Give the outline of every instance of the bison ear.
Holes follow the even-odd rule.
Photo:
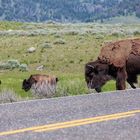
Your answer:
[[[89,67],[93,69],[95,68],[95,67],[91,65],[86,65]]]

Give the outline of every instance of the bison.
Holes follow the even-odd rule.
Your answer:
[[[133,83],[137,83],[137,75],[140,74],[140,38],[135,38],[137,39],[127,39],[113,42],[107,43],[105,43],[101,50],[97,60],[96,61],[87,63],[85,67],[85,76],[87,84],[89,88],[95,88],[96,91],[99,92],[101,91],[101,87],[109,80],[112,78],[116,80],[116,89],[118,90],[122,90],[126,89],[125,84],[126,79],[127,81],[131,86],[132,88],[136,88]]]
[[[96,61],[90,62],[85,65],[85,79],[87,83],[88,88],[94,89],[98,92],[101,92],[101,87],[108,81],[112,79],[115,79],[116,81],[116,89],[119,90],[124,90],[125,88],[125,81],[127,81],[130,85],[132,88],[136,88],[134,84],[135,83],[137,83],[137,77],[139,73],[140,75],[140,55],[130,54],[126,62],[126,64],[124,67],[120,68],[121,67],[116,67],[112,64],[104,63],[98,59]]]
[[[33,94],[37,95],[41,97],[50,97],[55,93],[56,89],[56,85],[58,81],[58,78],[57,77],[48,75],[34,74],[35,75],[31,75],[28,79],[24,79],[22,85],[22,89],[26,91],[26,92],[30,90],[31,89]]]

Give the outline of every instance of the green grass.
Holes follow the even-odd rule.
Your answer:
[[[20,22],[14,22],[4,21],[0,21],[0,30],[12,30],[21,29],[24,24]]]
[[[112,91],[115,90],[116,86],[115,88],[115,81],[112,80],[108,82],[103,86],[102,90],[106,92],[108,91]]]
[[[0,61],[4,62],[11,59],[15,59],[22,63],[26,63],[29,68],[29,72],[21,72],[17,69],[11,71],[9,70],[0,70],[0,78],[2,82],[0,86],[1,90],[5,88],[7,89],[11,89],[15,92],[22,97],[31,97],[31,92],[24,92],[21,88],[23,79],[28,78],[30,74],[37,73],[51,74],[55,75],[59,78],[57,94],[56,96],[63,96],[72,95],[85,94],[91,92],[87,88],[84,77],[84,65],[89,61],[97,59],[99,53],[103,42],[122,39],[125,38],[136,37],[140,37],[140,34],[136,34],[132,36],[125,34],[127,35],[116,34],[118,35],[107,33],[90,33],[91,28],[96,30],[104,28],[108,31],[111,28],[118,30],[118,28],[123,28],[124,31],[135,28],[140,29],[140,25],[124,25],[117,27],[120,25],[103,25],[85,24],[79,25],[81,24],[62,25],[58,24],[54,25],[48,24],[33,24],[10,22],[0,22],[0,30],[7,30],[11,29],[18,30],[22,29],[30,32],[29,27],[33,29],[43,29],[49,33],[45,35],[29,35],[31,36],[26,35],[22,36],[23,35],[5,35],[7,36],[0,35]],[[115,90],[115,81],[110,81],[103,87],[103,91],[110,91]],[[66,28],[76,31],[77,30],[83,31],[88,29],[90,31],[86,33],[76,33],[69,32],[65,33]],[[36,52],[32,53],[27,53],[27,49],[31,47],[36,47]],[[36,71],[36,67],[41,65],[45,65],[45,69],[42,71]],[[55,33],[52,33],[52,29],[53,30],[59,31]],[[46,44],[51,47],[44,47],[44,44]]]
[[[0,86],[1,86],[1,90],[3,89],[7,89],[15,91],[16,93],[22,97],[26,97],[30,96],[28,97],[32,96],[30,94],[23,91],[22,88],[22,82],[24,78],[24,76],[25,78],[27,74],[28,76],[28,74],[16,71],[7,71],[9,72],[5,72],[0,74],[0,78],[2,82],[2,84]]]

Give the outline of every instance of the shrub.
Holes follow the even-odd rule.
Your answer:
[[[115,32],[111,34],[111,35],[115,37],[119,37],[119,34]]]
[[[74,60],[70,60],[69,64],[70,63],[74,63]]]
[[[103,39],[105,37],[103,35],[99,34],[97,34],[95,38],[98,39]]]
[[[22,64],[19,66],[19,70],[22,71],[28,71],[28,67],[27,64]]]
[[[20,66],[20,62],[17,60],[8,60],[7,63],[11,68],[11,69],[18,68]]]
[[[61,38],[61,35],[57,33],[53,36],[56,38]]]
[[[0,69],[3,70],[10,69],[11,70],[17,68],[22,71],[27,71],[28,69],[27,64],[19,64],[21,63],[17,60],[9,60],[6,62],[1,62],[0,65]]]
[[[2,63],[1,61],[0,66],[1,71],[2,70],[11,69],[10,65],[7,63],[2,62],[4,63]]]
[[[61,39],[57,40],[53,43],[56,44],[65,44],[67,42],[65,40]]]
[[[52,48],[51,44],[47,43],[45,43],[41,45],[42,49],[48,48]]]
[[[56,95],[54,95],[58,97],[59,96],[77,95],[80,94],[84,94],[88,92],[87,85],[86,87],[85,82],[84,80],[80,80],[79,78],[77,79],[71,80],[67,80],[61,81],[61,83],[58,82],[57,90],[56,91]]]
[[[79,60],[79,64],[85,60],[81,59]]]
[[[5,89],[1,91],[0,96],[0,104],[5,103],[7,103],[16,102],[21,100],[22,99],[18,96],[17,95],[13,90],[9,90]]]
[[[20,64],[18,60],[9,60],[6,62],[1,62],[0,65],[0,69],[4,69],[2,70],[8,69],[12,69],[17,68],[21,65]]]
[[[140,31],[136,31],[135,30],[134,35],[140,35]]]
[[[71,35],[78,35],[80,33],[77,31],[70,31],[66,34]]]

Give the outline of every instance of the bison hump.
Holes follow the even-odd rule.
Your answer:
[[[137,54],[140,55],[140,39],[135,39],[133,40],[132,41],[132,52],[133,54]]]
[[[140,54],[140,39],[126,39],[128,40],[124,40],[108,43],[109,44],[104,44],[104,46],[102,48],[98,58],[101,62],[111,64],[109,65],[114,65],[116,67],[124,67],[127,59],[128,59],[130,53],[139,54]]]

